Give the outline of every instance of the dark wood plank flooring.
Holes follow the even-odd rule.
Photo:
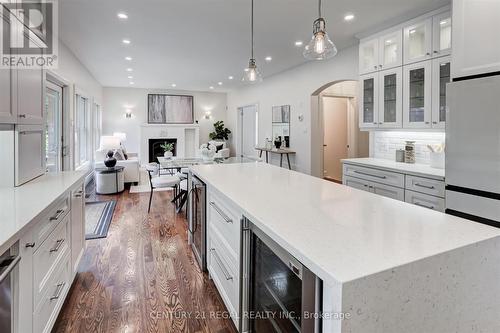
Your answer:
[[[89,241],[76,278],[54,327],[53,332],[93,332],[166,332],[170,333],[185,332],[237,332],[231,319],[220,319],[220,314],[224,314],[226,309],[213,283],[206,274],[200,271],[187,244],[187,231],[185,214],[176,214],[173,206],[170,202],[171,192],[154,192],[151,214],[147,215],[147,208],[149,193],[131,194],[126,190],[123,194],[114,196],[96,196],[96,200],[117,199],[117,205],[107,238]]]

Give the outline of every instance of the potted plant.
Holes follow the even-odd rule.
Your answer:
[[[171,158],[173,155],[172,151],[174,147],[174,144],[172,143],[168,143],[166,142],[160,145],[160,146],[164,151],[164,157],[167,158]]]
[[[224,126],[224,122],[222,121],[218,121],[214,123],[214,127],[215,131],[209,134],[209,138],[212,140],[219,141],[225,141],[229,139],[229,134],[231,134],[230,130]]]

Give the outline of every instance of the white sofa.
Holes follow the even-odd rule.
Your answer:
[[[137,184],[140,180],[140,173],[139,169],[140,167],[140,163],[138,157],[134,154],[128,154],[128,160],[118,160],[116,165],[125,167],[124,172],[124,183],[132,183]],[[104,162],[108,150],[104,149],[96,150],[95,157],[95,167],[105,167]]]

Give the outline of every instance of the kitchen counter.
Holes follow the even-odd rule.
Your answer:
[[[345,163],[354,164],[362,166],[367,166],[373,168],[379,168],[412,175],[419,176],[441,180],[445,180],[445,170],[443,169],[434,168],[429,165],[423,164],[413,164],[397,162],[389,160],[384,159],[370,158],[354,158],[352,159],[343,159],[342,162]]]
[[[86,173],[84,171],[78,172],[69,171],[67,172],[51,173],[40,177],[24,185],[14,188],[0,188],[0,253],[12,245],[22,233],[30,227],[30,222],[34,221],[47,207],[84,178]]]
[[[192,171],[207,183],[225,195],[243,210],[249,219],[322,279],[334,283],[344,283],[441,253],[500,236],[500,230],[459,218],[333,183],[303,174],[260,163],[253,164],[203,165],[191,167]]]

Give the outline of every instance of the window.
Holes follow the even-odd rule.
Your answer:
[[[90,155],[89,151],[91,146],[91,139],[92,141],[91,132],[92,127],[91,124],[91,113],[89,109],[89,99],[81,95],[77,94],[76,96],[75,127],[75,167],[77,168],[81,166],[90,161]]]

